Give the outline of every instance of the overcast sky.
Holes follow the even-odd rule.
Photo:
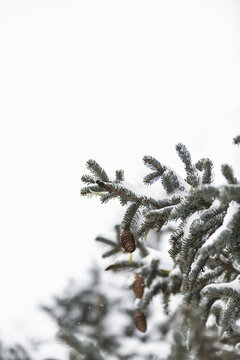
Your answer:
[[[24,334],[31,334],[35,317],[31,315],[39,302],[45,301],[62,288],[70,276],[79,279],[80,284],[86,280],[87,269],[96,253],[100,256],[93,240],[98,233],[111,230],[115,223],[121,221],[117,203],[101,206],[97,201],[80,198],[81,176],[85,172],[85,162],[90,158],[97,160],[111,176],[117,168],[125,168],[127,181],[138,184],[145,172],[142,162],[143,155],[148,154],[173,167],[183,171],[174,149],[177,142],[184,142],[191,152],[194,162],[203,157],[210,157],[216,163],[215,178],[220,183],[219,167],[222,162],[233,164],[239,176],[239,150],[232,145],[232,138],[239,134],[240,94],[240,2],[228,0],[187,1],[139,0],[0,0],[0,25],[1,33],[0,56],[1,74],[0,185],[1,246],[0,259],[0,337],[19,339]]]

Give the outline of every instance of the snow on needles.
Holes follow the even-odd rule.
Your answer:
[[[229,230],[229,225],[233,217],[240,209],[240,205],[235,202],[236,201],[231,201],[227,210],[223,223],[207,240],[202,247],[201,252],[204,254],[208,252],[208,249],[212,248],[213,246],[217,245],[220,236],[224,230]]]

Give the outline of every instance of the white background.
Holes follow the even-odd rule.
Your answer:
[[[142,163],[142,157],[147,153],[182,172],[182,167],[174,149],[176,142],[184,142],[191,152],[194,162],[203,157],[209,157],[216,163],[215,177],[218,184],[223,181],[219,170],[222,163],[231,163],[239,176],[239,148],[232,146],[232,138],[240,133],[240,2],[227,0],[206,1],[140,0],[1,0],[0,17],[1,42],[0,53],[1,76],[0,183],[0,240],[0,336],[7,341],[20,341],[25,337],[45,336],[52,325],[44,326],[46,320],[35,312],[39,303],[45,302],[62,289],[71,276],[81,283],[87,282],[87,270],[96,255],[100,257],[101,252],[94,243],[94,238],[101,232],[112,230],[113,225],[120,221],[117,202],[103,206],[96,200],[80,198],[81,175],[86,173],[85,162],[90,158],[97,160],[111,176],[118,168],[124,168],[127,181],[139,184],[143,175],[147,173]]]

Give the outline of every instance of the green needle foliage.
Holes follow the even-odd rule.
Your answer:
[[[126,210],[117,233],[116,242],[100,237],[96,239],[110,248],[104,253],[103,258],[118,254],[106,270],[126,270],[143,277],[145,285],[143,297],[135,303],[136,311],[141,312],[148,319],[149,305],[155,296],[161,296],[168,321],[160,331],[169,333],[171,346],[167,359],[240,359],[240,204],[240,184],[231,166],[223,164],[221,169],[226,183],[220,186],[213,185],[213,162],[207,158],[202,158],[194,164],[185,145],[179,143],[176,147],[177,153],[184,165],[186,174],[184,179],[167,166],[162,164],[152,156],[144,156],[143,163],[151,170],[142,180],[148,187],[159,180],[166,193],[164,198],[143,195],[125,182],[122,171],[117,171],[114,181],[93,159],[86,163],[92,175],[84,175],[81,180],[88,185],[81,190],[81,195],[97,195],[102,203],[117,198],[122,206],[126,206]],[[169,236],[169,258],[172,262],[170,268],[165,269],[162,253],[157,257],[146,241],[146,237],[150,238],[154,232],[163,232],[170,223],[175,225]],[[120,245],[121,232],[127,229],[131,231],[135,239],[137,248],[133,263],[123,259],[124,253]],[[233,139],[234,144],[240,144],[240,135]],[[178,298],[178,306],[169,306],[174,303],[174,298]]]
[[[100,360],[104,359],[119,360],[136,360],[155,359],[151,349],[142,356],[138,353],[138,348],[143,346],[149,338],[148,334],[143,336],[137,332],[133,322],[134,310],[132,307],[132,298],[128,296],[130,291],[129,287],[122,288],[118,289],[117,284],[107,284],[103,277],[109,273],[101,272],[99,268],[95,266],[91,273],[91,281],[84,287],[70,283],[64,293],[54,298],[51,306],[43,306],[42,309],[57,323],[59,330],[57,336],[61,343],[68,345],[70,349],[69,354],[69,360]],[[137,348],[129,349],[125,349],[125,342],[127,338],[138,344]],[[117,326],[110,326],[115,322],[117,318]],[[161,340],[160,332],[157,340]],[[159,360],[156,356],[155,360]],[[118,280],[120,275],[118,274]]]

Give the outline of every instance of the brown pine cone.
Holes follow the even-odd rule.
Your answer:
[[[133,235],[130,230],[124,230],[121,235],[120,240],[121,245],[124,250],[130,253],[134,252],[136,248],[135,240]]]
[[[96,180],[97,185],[102,188],[104,189],[108,189],[107,185],[103,182],[98,180]]]
[[[141,299],[143,295],[144,291],[144,280],[142,276],[140,275],[136,275],[135,282],[134,280],[133,286],[133,290],[136,297],[137,298]]]
[[[141,312],[140,311],[136,311],[135,316],[135,325],[138,330],[142,332],[146,332],[147,328],[147,324],[145,315]]]

